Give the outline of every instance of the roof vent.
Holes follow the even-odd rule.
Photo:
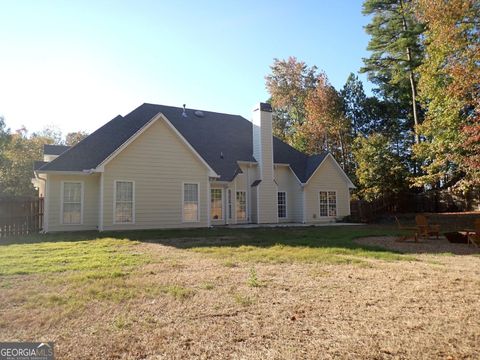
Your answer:
[[[200,118],[202,118],[206,115],[202,112],[203,111],[197,110],[194,112],[195,116],[196,116]]]
[[[186,117],[185,118],[189,116],[187,115],[186,110],[186,104],[183,104],[183,108],[182,117]]]

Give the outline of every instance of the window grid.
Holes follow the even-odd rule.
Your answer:
[[[82,200],[82,182],[63,182],[63,199],[62,222],[64,224],[81,224]]]
[[[211,219],[215,220],[219,220],[223,219],[222,198],[222,189],[211,189]]]
[[[228,218],[231,219],[232,219],[233,216],[232,211],[232,193],[231,189],[228,189],[228,200],[227,198],[228,204]]]
[[[329,212],[328,210],[329,216],[333,216],[333,217],[337,215],[336,193],[337,192],[332,191],[329,191],[328,194],[328,206]]]
[[[192,183],[185,183],[183,191],[184,196],[183,199],[183,221],[188,222],[193,222],[198,221],[198,201],[199,203],[198,194],[198,184]]]
[[[133,210],[134,204],[134,186],[132,181],[115,181],[115,224],[126,224],[134,222]]]
[[[286,218],[287,214],[286,201],[286,192],[278,192],[277,196],[278,206],[278,217],[281,218]]]
[[[237,221],[243,221],[247,219],[246,204],[246,192],[244,191],[237,191],[236,194],[236,215]]]
[[[327,216],[335,217],[337,214],[336,191],[321,191],[320,194],[320,216],[328,217]]]

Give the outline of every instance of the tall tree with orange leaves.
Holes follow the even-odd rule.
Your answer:
[[[420,76],[419,89],[422,102],[426,111],[425,121],[420,127],[420,131],[424,138],[423,142],[415,146],[414,150],[417,157],[423,161],[424,176],[417,178],[417,184],[433,186],[447,184],[464,185],[468,187],[480,185],[480,2],[476,0],[416,0],[417,17],[428,26],[425,34],[426,54],[425,60],[419,69]]]
[[[352,173],[352,165],[350,147],[352,140],[352,134],[350,122],[346,117],[343,110],[342,98],[336,90],[329,82],[325,73],[320,73],[317,78],[315,89],[309,92],[305,101],[306,120],[299,129],[299,133],[306,140],[305,145],[305,150],[309,153],[318,153],[324,150],[331,152],[340,163],[347,173]]]
[[[305,62],[297,60],[294,56],[287,59],[275,59],[271,67],[271,73],[265,77],[266,83],[266,87],[271,96],[270,101],[274,109],[273,118],[273,127],[274,135],[287,142],[291,145],[302,150],[304,149],[304,139],[300,137],[297,131],[302,125],[306,118],[305,102],[309,92],[316,87],[317,66],[309,67]]]

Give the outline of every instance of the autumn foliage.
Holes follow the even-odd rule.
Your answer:
[[[431,181],[445,175],[465,177],[460,182],[466,184],[480,184],[480,2],[473,0],[418,0],[417,5],[418,19],[426,23],[427,29],[425,34],[426,58],[420,69],[420,92],[426,112],[426,118],[421,130],[425,136],[425,143],[417,149],[417,154],[427,160],[425,166],[426,178]]]
[[[275,110],[274,117],[274,134],[297,148],[310,154],[316,154],[326,151],[331,152],[341,164],[348,173],[351,169],[350,150],[351,140],[351,126],[344,114],[341,96],[329,82],[325,72],[318,72],[316,66],[311,67],[291,56],[286,60],[275,59],[271,67],[272,73],[266,77],[266,86],[271,95],[271,102]]]

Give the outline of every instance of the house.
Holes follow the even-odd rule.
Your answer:
[[[44,161],[35,163],[35,182],[41,196],[45,198],[44,231],[99,230],[113,230],[163,228],[205,227],[214,225],[252,223],[265,224],[286,222],[311,223],[334,221],[349,215],[350,189],[355,187],[331,154],[326,152],[311,156],[301,153],[272,135],[272,110],[269,104],[260,103],[254,110],[252,123],[241,116],[151,104],[143,104],[124,117],[117,116],[73,147],[44,146]]]

